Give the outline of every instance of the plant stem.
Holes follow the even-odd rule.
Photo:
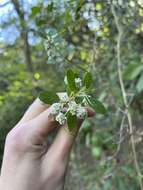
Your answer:
[[[141,190],[143,190],[143,186],[142,177],[143,177],[140,170],[139,164],[137,158],[136,150],[135,145],[133,131],[133,126],[131,114],[129,110],[129,105],[128,103],[126,91],[122,75],[122,71],[121,66],[122,66],[121,57],[121,42],[123,33],[123,29],[119,21],[119,19],[115,10],[115,8],[111,1],[111,9],[113,16],[114,17],[116,26],[118,31],[117,46],[117,63],[118,75],[121,89],[122,95],[123,100],[125,108],[125,113],[128,121],[129,129],[131,135],[130,140],[131,138],[131,143],[132,151],[134,159],[134,163],[139,182]]]

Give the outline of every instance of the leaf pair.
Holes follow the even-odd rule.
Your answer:
[[[66,76],[67,82],[67,92],[69,96],[72,92],[74,93],[78,91],[79,90],[76,86],[75,81],[76,78],[80,78],[79,77],[75,72],[74,74],[73,70],[69,69],[67,72]],[[91,87],[92,81],[92,77],[90,73],[88,72],[86,73],[85,74],[82,80],[83,84],[83,86],[87,87],[85,88],[88,89]]]

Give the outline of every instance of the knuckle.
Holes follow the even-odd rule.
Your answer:
[[[24,140],[24,134],[22,128],[24,126],[19,126],[15,127],[7,134],[6,139],[5,145],[13,150],[18,150],[23,146]]]

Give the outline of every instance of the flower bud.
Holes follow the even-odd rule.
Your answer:
[[[67,103],[69,101],[69,97],[68,97],[67,93],[63,92],[59,93],[56,94],[58,95],[60,100],[61,100],[62,103]]]
[[[62,105],[59,103],[54,103],[51,107],[51,112],[49,112],[53,115],[55,115],[59,114],[60,110],[62,109]]]
[[[82,119],[84,119],[87,115],[87,110],[83,107],[79,106],[76,111],[76,114],[77,118]]]
[[[66,122],[66,118],[64,114],[63,113],[59,113],[56,117],[55,120],[58,121],[60,125],[64,125]]]

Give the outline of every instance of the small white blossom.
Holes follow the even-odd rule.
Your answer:
[[[75,78],[75,83],[76,87],[81,87],[82,85],[82,80],[79,78]]]
[[[68,97],[67,93],[63,92],[61,93],[57,93],[57,95],[58,95],[60,100],[61,100],[62,103],[67,103],[69,101],[69,97]]]
[[[62,108],[61,104],[59,103],[54,103],[51,107],[51,112],[49,112],[53,115],[57,115],[60,111]]]
[[[68,112],[69,110],[72,115],[76,115],[77,106],[76,102],[72,101],[70,103],[69,101],[68,107],[69,105]]]
[[[59,113],[56,117],[55,120],[58,121],[60,125],[64,125],[66,122],[66,118],[64,114],[63,113]]]
[[[84,119],[86,117],[87,113],[86,109],[83,107],[79,106],[76,111],[77,118],[82,119]]]

